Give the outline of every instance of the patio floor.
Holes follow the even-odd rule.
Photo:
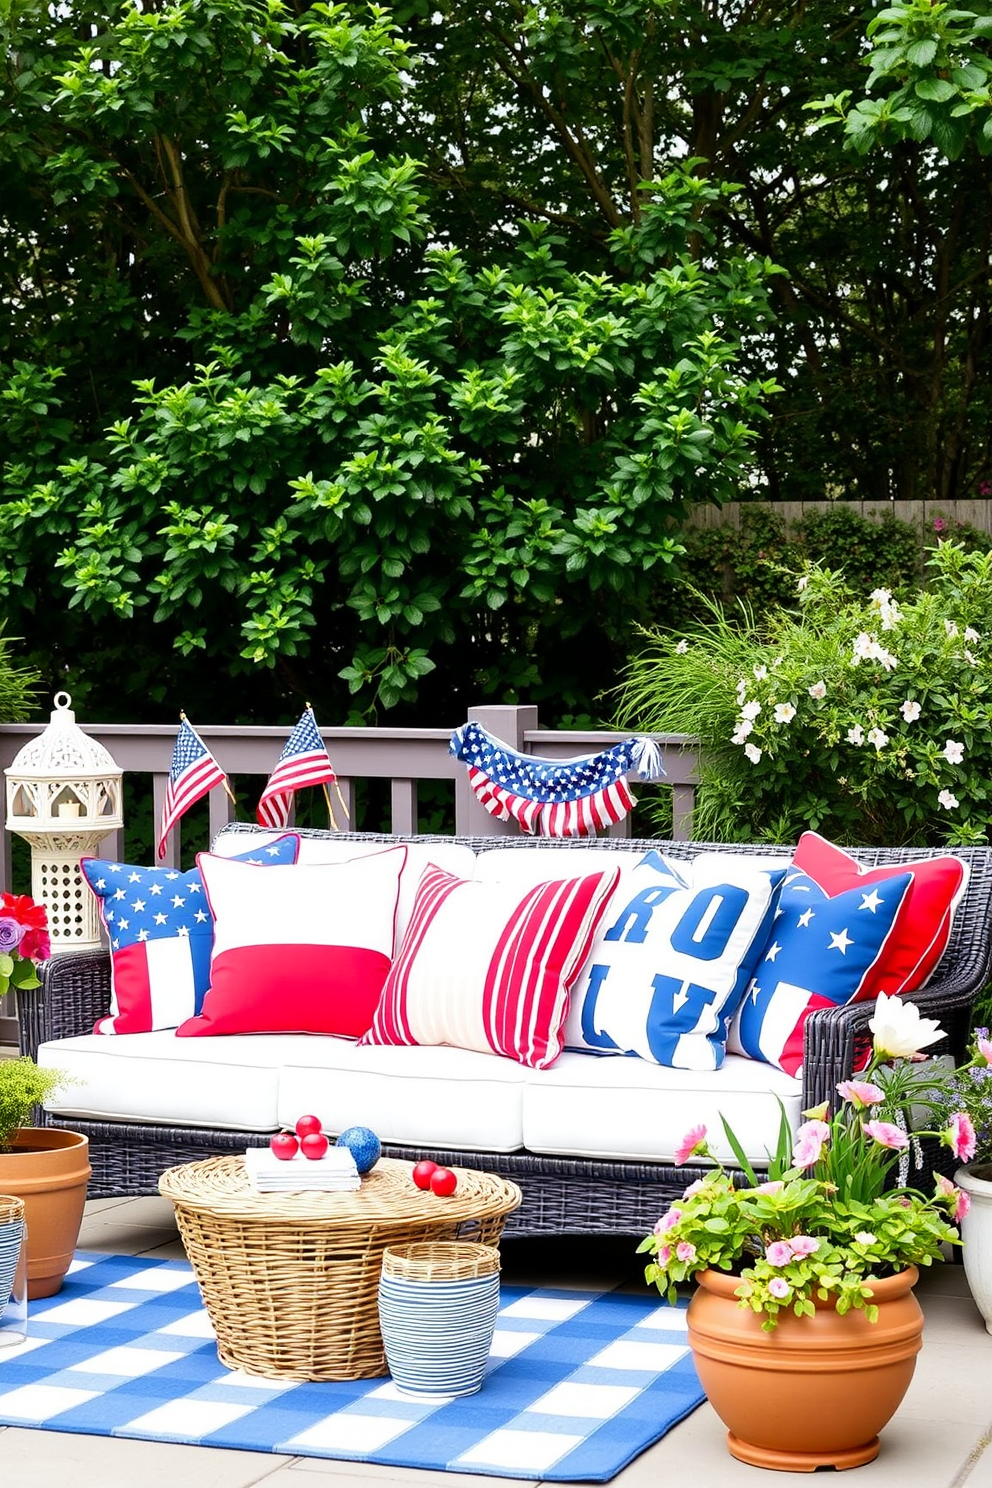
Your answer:
[[[924,1277],[918,1289],[928,1322],[914,1382],[898,1414],[884,1432],[879,1459],[856,1471],[857,1488],[992,1488],[992,1342],[971,1299],[961,1266],[948,1264]],[[217,1449],[142,1442],[0,1427],[0,1480],[5,1488],[64,1488],[67,1482],[87,1488],[225,1488],[318,1488],[383,1488],[400,1483],[409,1488],[481,1488],[483,1482],[512,1484],[517,1481]],[[732,1460],[725,1449],[723,1427],[706,1403],[612,1480],[621,1488],[655,1488],[658,1484],[693,1483],[702,1488],[746,1488],[764,1479],[777,1487],[810,1482],[809,1475],[788,1473],[771,1476]],[[632,1241],[579,1239],[566,1242],[505,1241],[503,1247],[503,1273],[507,1283],[646,1291]],[[183,1258],[169,1203],[160,1198],[90,1201],[80,1239],[81,1248],[164,1258]]]

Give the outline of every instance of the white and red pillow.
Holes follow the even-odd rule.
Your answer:
[[[831,897],[851,889],[878,885],[909,871],[914,879],[905,898],[884,951],[866,979],[858,1000],[873,1000],[882,991],[890,995],[919,989],[930,979],[949,941],[954,913],[967,885],[968,869],[963,861],[950,855],[866,869],[843,850],[814,832],[805,832],[798,844],[793,862]]]
[[[402,845],[355,861],[333,865],[274,867],[259,875],[239,862],[203,852],[197,858],[216,926],[209,984],[200,1015],[190,1018],[177,1029],[177,1036],[285,1032],[321,1033],[357,1038],[368,1028],[390,966],[400,878],[408,854]]]
[[[560,1054],[570,989],[581,970],[616,887],[620,869],[540,883],[527,888],[512,884],[466,881],[432,865],[423,872],[408,930],[383,988],[381,1000],[362,1043],[394,1045],[448,1045],[506,1056],[532,1068],[547,1068]]]

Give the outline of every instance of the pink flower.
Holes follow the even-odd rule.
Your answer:
[[[812,1120],[804,1123],[798,1128],[792,1155],[793,1166],[803,1169],[813,1166],[819,1159],[824,1142],[829,1138],[830,1128],[824,1121]]]
[[[952,1217],[958,1225],[968,1212],[971,1205],[970,1195],[956,1186],[951,1180],[941,1174],[936,1174],[936,1199],[952,1200],[954,1205]]]
[[[788,1243],[794,1257],[801,1259],[814,1253],[820,1248],[820,1240],[810,1236],[797,1236],[791,1238]]]
[[[900,1128],[891,1123],[876,1120],[865,1123],[863,1129],[865,1134],[884,1147],[893,1150],[905,1150],[909,1145],[909,1138]]]
[[[777,1193],[785,1187],[783,1180],[770,1180],[760,1183],[757,1187],[755,1191],[764,1193],[773,1194]]]
[[[837,1087],[838,1092],[844,1100],[849,1101],[859,1109],[884,1101],[884,1092],[877,1086],[869,1082],[856,1080],[840,1082]]]
[[[704,1180],[698,1178],[686,1188],[683,1194],[683,1199],[688,1199],[703,1190],[705,1186]]]
[[[672,1256],[672,1252],[669,1246],[665,1245],[660,1247],[657,1253],[657,1261],[660,1266],[665,1267],[670,1263]]]
[[[765,1257],[769,1264],[773,1266],[783,1266],[789,1264],[793,1257],[791,1245],[787,1240],[778,1240],[770,1243],[766,1248]]]
[[[976,1134],[973,1124],[966,1113],[958,1112],[951,1116],[949,1126],[942,1135],[942,1142],[950,1147],[959,1160],[968,1161],[974,1156],[976,1149]]]
[[[677,1225],[682,1216],[682,1211],[672,1206],[659,1220],[656,1224],[654,1230],[655,1234],[660,1235],[667,1233],[670,1229]]]
[[[992,1040],[985,1038],[978,1038],[976,1041],[977,1052],[984,1060],[986,1065],[992,1065]]]
[[[679,1166],[686,1162],[693,1155],[708,1155],[708,1150],[706,1142],[707,1130],[705,1125],[701,1124],[691,1128],[680,1141],[675,1150],[674,1159],[675,1165]]]
[[[676,1248],[676,1255],[678,1259],[683,1262],[691,1262],[696,1257],[696,1247],[689,1242],[683,1241]]]
[[[783,1301],[788,1300],[791,1294],[791,1290],[784,1278],[778,1277],[773,1277],[768,1284],[768,1290],[770,1294],[778,1300]]]

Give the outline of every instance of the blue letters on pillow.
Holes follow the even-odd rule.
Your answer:
[[[208,986],[214,925],[199,869],[144,868],[109,860],[83,858],[80,865],[84,877],[98,900],[102,920],[110,939],[112,996],[110,1014],[96,1022],[94,1033],[129,1034],[172,1028],[198,1013]],[[295,864],[299,852],[300,836],[289,833],[261,848],[256,847],[238,856],[240,861],[261,865]]]
[[[725,860],[709,866],[704,855],[691,864],[675,864],[653,852],[623,874],[608,917],[597,936],[585,973],[575,989],[565,1030],[566,1048],[587,1052],[628,1054],[677,1068],[714,1069],[724,1062],[729,1022],[739,1004],[766,943],[784,870],[769,873],[743,865],[730,876]]]

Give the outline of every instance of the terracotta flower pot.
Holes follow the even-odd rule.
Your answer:
[[[700,1380],[710,1401],[728,1430],[728,1445],[732,1456],[752,1465],[791,1471],[815,1471],[818,1467],[851,1468],[872,1460],[879,1452],[878,1434],[897,1409],[910,1383],[921,1344],[923,1316],[912,1289],[919,1274],[914,1267],[872,1285],[879,1321],[871,1324],[859,1309],[839,1317],[831,1303],[816,1303],[816,1316],[799,1318],[783,1311],[773,1332],[762,1331],[760,1316],[739,1307],[735,1293],[740,1278],[708,1270],[697,1275],[698,1287],[688,1308],[688,1334]]]
[[[28,1275],[28,1300],[33,1300],[57,1294],[71,1262],[80,1227],[90,1172],[87,1137],[72,1131],[46,1127],[21,1129],[15,1134],[12,1151],[0,1154],[0,1192],[24,1199],[27,1230]]]

